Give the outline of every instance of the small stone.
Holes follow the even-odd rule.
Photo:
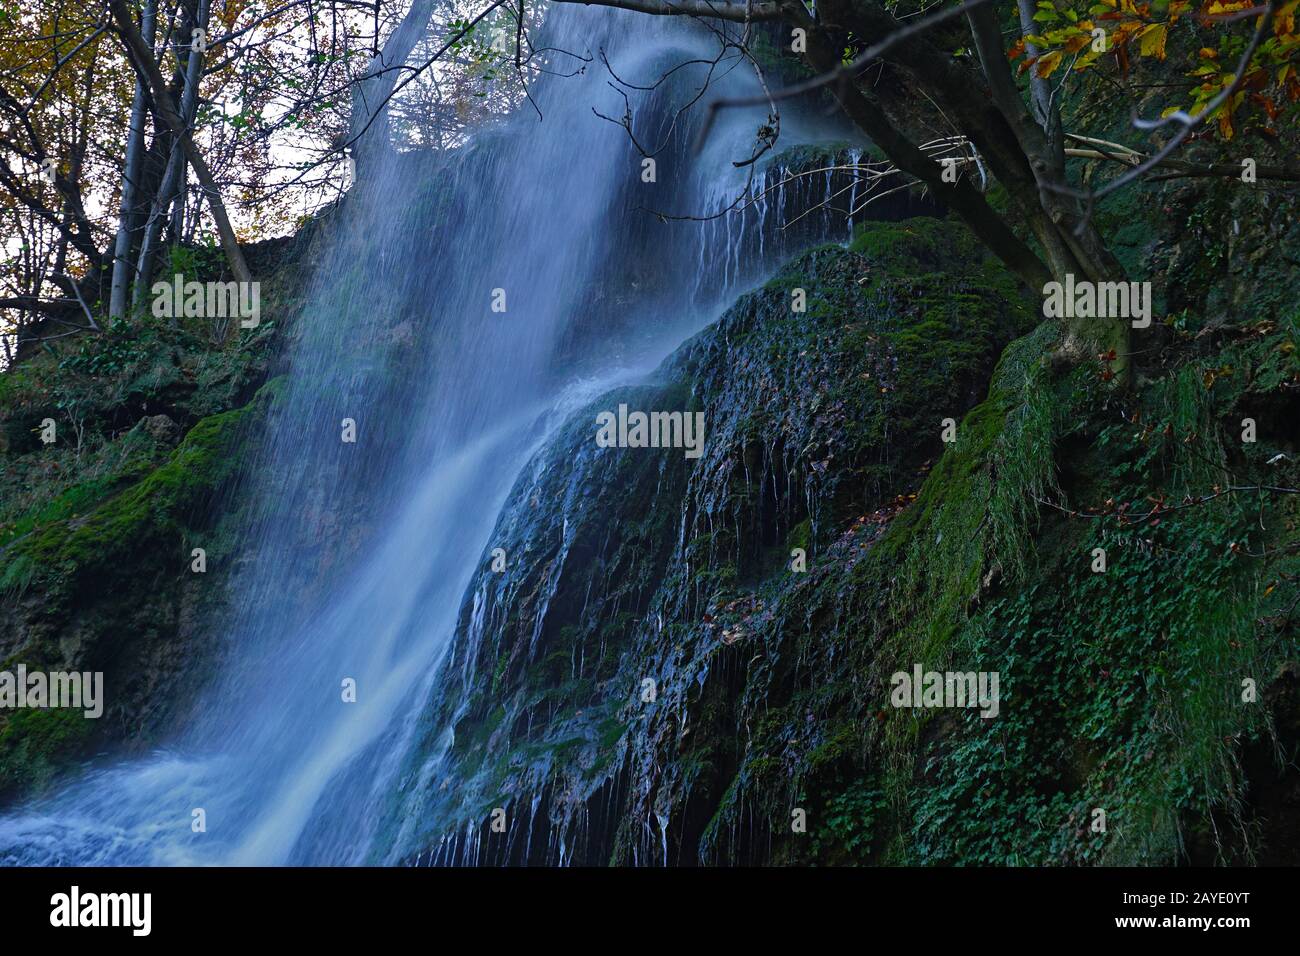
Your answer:
[[[143,419],[143,426],[146,433],[156,442],[163,445],[172,446],[178,443],[181,437],[181,430],[175,421],[165,414],[154,415]]]

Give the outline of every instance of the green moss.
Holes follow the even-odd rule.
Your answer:
[[[1023,864],[1172,862],[1183,854],[1186,822],[1221,814],[1229,830],[1215,839],[1250,858],[1240,807],[1246,797],[1237,744],[1268,733],[1265,711],[1242,701],[1242,678],[1269,674],[1298,651],[1295,639],[1257,626],[1269,618],[1259,568],[1237,556],[1233,545],[1262,554],[1287,531],[1286,496],[1231,495],[1150,520],[1097,519],[1037,506],[1048,498],[1083,511],[1105,510],[1103,496],[1141,515],[1156,500],[1180,502],[1229,482],[1227,440],[1216,422],[1243,393],[1215,390],[1200,362],[1175,369],[1145,390],[1133,421],[1108,421],[1105,398],[1077,374],[1055,384],[1040,381],[1033,365],[1019,400],[1006,384],[1022,380],[1016,344],[1001,367],[989,402],[966,418],[974,445],[948,451],[910,513],[899,517],[886,537],[897,556],[933,539],[925,576],[900,575],[899,608],[924,608],[915,627],[899,615],[890,640],[904,640],[894,660],[942,670],[947,663],[1000,672],[1002,712],[993,722],[966,713],[931,732],[924,717],[891,715],[885,730],[891,800],[900,817],[890,857],[899,863]],[[1248,345],[1266,363],[1290,354],[1275,341]],[[1105,834],[1090,830],[1097,808],[1107,811]],[[1095,548],[1107,552],[1107,571],[1093,573]],[[1060,476],[1044,471],[1041,462],[1055,457],[1064,464]],[[1246,454],[1264,458],[1274,451],[1262,442]],[[1287,376],[1262,376],[1276,389]],[[1221,352],[1208,366],[1223,368]]]
[[[472,655],[469,690],[450,688],[440,699],[460,705],[451,760],[457,787],[433,794],[423,816],[453,827],[503,797],[548,788],[565,795],[566,807],[643,760],[663,769],[654,791],[661,806],[709,808],[700,828],[701,853],[733,854],[739,821],[758,818],[784,825],[799,786],[817,789],[809,806],[840,821],[854,861],[883,847],[879,820],[848,790],[858,780],[879,778],[861,767],[867,724],[858,714],[855,681],[828,678],[818,669],[834,649],[849,645],[842,667],[862,667],[850,634],[826,631],[845,589],[867,600],[884,595],[897,568],[881,568],[873,588],[859,588],[832,570],[855,567],[863,551],[844,531],[916,486],[918,471],[939,454],[941,421],[974,406],[1004,345],[1027,327],[1031,318],[1001,271],[990,267],[960,226],[925,222],[906,251],[921,257],[923,240],[943,245],[925,259],[949,270],[907,275],[886,269],[887,241],[868,255],[839,246],[818,247],[799,257],[666,362],[651,386],[616,390],[579,414],[514,489],[492,539],[514,557],[504,574],[482,573],[472,589],[491,610],[482,646],[470,652],[462,629],[447,674],[458,674]],[[675,452],[592,452],[591,415],[623,402],[641,409],[704,409],[708,416],[704,456],[694,464]],[[488,734],[493,706],[505,701],[512,732]],[[789,571],[789,551],[799,546],[811,555],[807,575]],[[642,704],[637,693],[647,675],[656,679],[658,703]],[[790,292],[806,290],[807,311],[792,313]],[[625,855],[640,837],[629,829],[615,843]],[[831,726],[810,717],[843,710],[846,719]],[[862,622],[856,606],[843,623]],[[781,852],[808,854],[808,843]]]
[[[46,785],[62,763],[85,748],[96,729],[94,720],[87,719],[82,711],[73,709],[42,709],[31,708],[15,710],[0,723],[0,793],[14,789],[37,790]]]
[[[1011,345],[996,371],[989,398],[969,412],[958,425],[955,443],[947,448],[920,489],[915,503],[890,524],[871,561],[862,566],[860,575],[891,576],[891,617],[883,623],[891,635],[889,655],[901,662],[925,664],[931,670],[942,664],[955,629],[965,620],[968,607],[980,594],[983,580],[992,571],[999,574],[1021,568],[1030,545],[1030,515],[1037,509],[1033,501],[1053,486],[1052,455],[1057,415],[1042,359],[1055,341],[1054,332],[1047,326]]]
[[[184,558],[179,550],[187,521],[238,467],[238,456],[234,454],[250,417],[263,410],[275,391],[270,387],[244,407],[198,421],[164,464],[80,517],[68,517],[46,523],[31,522],[35,530],[0,552],[0,581],[9,582],[20,577],[15,568],[27,568],[21,575],[29,584],[33,575],[45,584],[67,586],[94,577],[102,584],[104,572],[111,577],[131,571],[123,558],[139,550],[174,543],[178,564]],[[80,485],[42,513],[57,513],[93,499],[93,490]]]
[[[806,519],[793,527],[787,539],[786,546],[787,552],[797,548],[807,550],[810,546],[810,539],[811,523],[810,519]]]

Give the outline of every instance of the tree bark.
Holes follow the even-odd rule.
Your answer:
[[[128,288],[130,279],[131,238],[140,189],[140,181],[144,148],[147,90],[144,74],[137,75],[130,117],[130,122],[119,207],[119,217],[112,262],[109,309],[110,318],[122,318],[125,314]],[[151,58],[156,31],[157,0],[146,0],[143,10],[140,29],[142,41],[150,51]]]
[[[1077,200],[1052,188],[1067,185],[1063,134],[1059,110],[1044,90],[1046,116],[1036,122],[1017,89],[1002,43],[994,6],[987,4],[971,11],[967,17],[993,100],[1015,132],[1019,146],[1029,161],[1038,193],[1033,226],[1053,262],[1054,279],[1064,282],[1066,273],[1093,283],[1125,280],[1124,269],[1102,239],[1091,220],[1086,220]],[[1110,368],[1124,383],[1130,379],[1131,316],[1078,318],[1066,322],[1066,349],[1074,353],[1115,352]]]
[[[153,260],[166,213],[174,201],[184,204],[184,184],[185,158],[179,142],[173,142],[164,177],[152,203],[141,241],[136,270],[135,304],[139,308],[146,300],[153,272]],[[203,54],[191,46],[185,63],[184,82],[180,110],[186,129],[193,129],[197,112],[199,84],[202,76]],[[194,28],[207,29],[209,0],[199,0],[192,17],[187,17],[180,36],[191,36]]]

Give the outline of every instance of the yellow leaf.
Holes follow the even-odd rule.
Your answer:
[[[1165,59],[1165,47],[1167,36],[1167,24],[1150,24],[1137,34],[1139,41],[1139,53],[1143,56],[1154,56],[1160,60]]]
[[[1218,126],[1221,137],[1225,140],[1231,140],[1234,135],[1234,130],[1231,111],[1226,107],[1221,109],[1218,118]]]
[[[1100,54],[1090,48],[1085,52],[1075,61],[1074,68],[1075,72],[1081,72],[1086,70],[1099,58]]]
[[[1205,16],[1212,18],[1219,17],[1224,17],[1232,13],[1251,8],[1254,0],[1213,0],[1202,12]]]
[[[1037,76],[1044,78],[1049,76],[1059,67],[1063,55],[1061,51],[1057,50],[1046,54],[1040,57],[1035,66]]]

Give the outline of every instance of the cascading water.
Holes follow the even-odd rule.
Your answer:
[[[692,130],[683,124],[657,159],[657,183],[644,183],[641,160],[624,131],[594,114],[620,115],[624,103],[595,57],[577,75],[548,77],[532,91],[542,118],[531,107],[442,158],[390,156],[361,171],[367,184],[345,203],[300,319],[288,377],[245,485],[230,506],[249,504],[248,531],[234,548],[233,613],[221,668],[195,708],[195,715],[161,753],[88,769],[56,795],[0,817],[0,861],[32,864],[355,863],[367,860],[384,818],[404,755],[476,566],[490,552],[493,523],[519,470],[564,414],[608,385],[646,371],[762,270],[764,252],[789,251],[759,244],[767,221],[663,224],[644,210],[697,213],[743,187],[746,177],[730,161],[746,158],[765,111],[725,113],[702,155],[692,155]],[[611,10],[554,10],[546,26],[547,46],[585,55],[603,49],[620,78],[653,79],[668,65],[717,53],[711,34],[693,24]],[[636,121],[644,143],[665,135],[671,126],[665,86]],[[751,90],[738,70],[714,88]],[[688,87],[704,77],[687,69],[674,82]],[[343,681],[355,681],[356,702],[343,701]],[[801,138],[787,119],[781,145]],[[197,809],[205,811],[206,833],[191,826]],[[356,442],[341,440],[346,419],[355,427]]]

